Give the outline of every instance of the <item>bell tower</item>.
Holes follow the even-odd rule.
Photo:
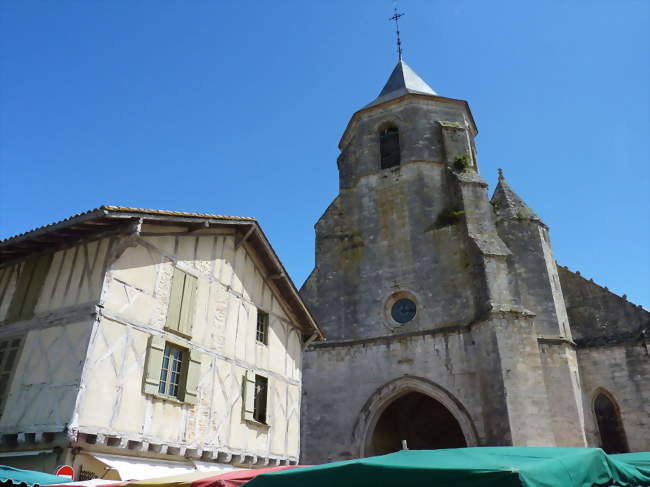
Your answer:
[[[523,261],[502,238],[502,216],[489,201],[486,182],[481,178],[475,149],[476,125],[466,101],[440,96],[400,58],[378,98],[353,114],[339,143],[339,193],[316,224],[316,265],[300,291],[326,335],[327,341],[310,345],[303,361],[302,441],[303,462],[314,463],[399,450],[403,439],[421,448],[491,445],[585,446],[578,394],[563,395],[561,388],[571,384],[575,393],[573,356],[562,347],[549,359],[543,358],[536,326],[536,311],[526,306],[530,303],[541,310],[562,308],[561,295],[539,291],[535,299],[522,299],[521,288],[533,289],[531,282],[519,282],[526,273],[517,267]],[[543,311],[538,328],[553,329],[551,322],[561,315]],[[549,263],[549,247],[538,247],[545,255],[526,257],[526,262]],[[551,408],[550,401],[561,398],[563,406]],[[566,422],[577,425],[574,429],[560,427]],[[564,334],[555,339],[570,342]]]
[[[470,320],[487,305],[486,289],[478,285],[480,271],[475,267],[473,246],[480,245],[466,238],[469,229],[475,235],[486,234],[480,219],[492,219],[492,209],[487,198],[486,184],[480,179],[474,142],[477,131],[469,106],[465,101],[441,97],[401,59],[377,98],[353,115],[339,143],[341,153],[338,159],[340,193],[316,224],[316,267],[302,290],[330,339],[365,338],[427,329]],[[505,246],[494,232],[490,237],[481,238],[481,245],[492,245],[494,252],[507,253]]]

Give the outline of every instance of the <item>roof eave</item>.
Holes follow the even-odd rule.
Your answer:
[[[199,214],[108,206],[103,206],[51,224],[6,239],[0,243],[0,251],[32,240],[34,247],[26,248],[20,256],[7,258],[4,263],[10,263],[38,251],[36,247],[42,247],[41,252],[52,249],[51,239],[46,242],[39,242],[37,238],[51,235],[53,239],[61,241],[55,246],[73,246],[87,238],[92,238],[102,230],[108,228],[118,231],[126,231],[126,227],[118,223],[122,221],[138,220],[144,223],[166,222],[171,223],[194,223],[202,222],[217,226],[253,226],[254,230],[253,235],[257,236],[260,245],[254,251],[262,253],[263,260],[269,262],[275,274],[275,279],[282,284],[291,301],[289,304],[301,330],[307,335],[316,334],[323,340],[324,336],[313,316],[300,296],[298,291],[257,221],[249,217],[221,217],[217,215]],[[56,232],[76,227],[74,236],[68,234],[68,241]]]

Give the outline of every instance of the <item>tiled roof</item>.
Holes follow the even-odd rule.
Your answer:
[[[213,219],[228,220],[255,221],[257,220],[253,217],[231,216],[221,215],[215,214],[186,212],[165,210],[136,208],[108,205],[104,205],[99,208],[111,211],[121,212],[153,214],[157,215],[172,216],[192,217]]]
[[[102,205],[100,207],[76,214],[61,220],[26,231],[0,240],[0,246],[26,236],[35,232],[40,232],[76,221],[90,219],[97,216],[106,215],[112,213],[134,213],[148,215],[154,215],[176,217],[239,221],[256,221],[255,218],[250,217],[230,216],[214,214],[185,212],[165,210],[137,208],[109,205]]]

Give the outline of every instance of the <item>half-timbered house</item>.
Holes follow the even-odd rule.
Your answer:
[[[301,385],[301,355],[307,342],[322,335],[256,220],[249,218],[106,206],[0,241],[0,463],[51,472],[58,464],[72,464],[81,478],[125,479],[198,469],[227,469],[236,467],[291,464],[298,462]]]

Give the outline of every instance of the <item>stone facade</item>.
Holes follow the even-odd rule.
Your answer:
[[[647,407],[650,390],[650,360],[643,330],[648,329],[649,313],[630,304],[613,302],[602,310],[600,296],[585,289],[584,283],[572,284],[568,299],[564,295],[566,272],[556,266],[546,225],[510,188],[502,176],[491,200],[479,172],[474,141],[477,131],[467,102],[438,96],[401,60],[377,100],[354,114],[340,142],[338,164],[341,191],[316,224],[316,266],[300,291],[327,337],[327,341],[312,344],[305,355],[303,373],[302,462],[313,463],[381,453],[388,443],[396,451],[405,439],[418,444],[445,446],[440,432],[460,428],[466,445],[599,445],[599,439],[592,411],[593,395],[603,387],[618,401],[631,449],[650,449]],[[398,132],[399,163],[383,169],[383,143],[395,145]],[[604,341],[590,342],[598,323],[614,320]],[[447,425],[434,418],[432,399],[451,414]],[[617,363],[616,367],[596,360],[597,347],[605,347]],[[409,406],[386,417],[392,405],[410,394]],[[395,315],[405,302],[407,317]],[[420,433],[407,426],[415,422],[422,425]]]

